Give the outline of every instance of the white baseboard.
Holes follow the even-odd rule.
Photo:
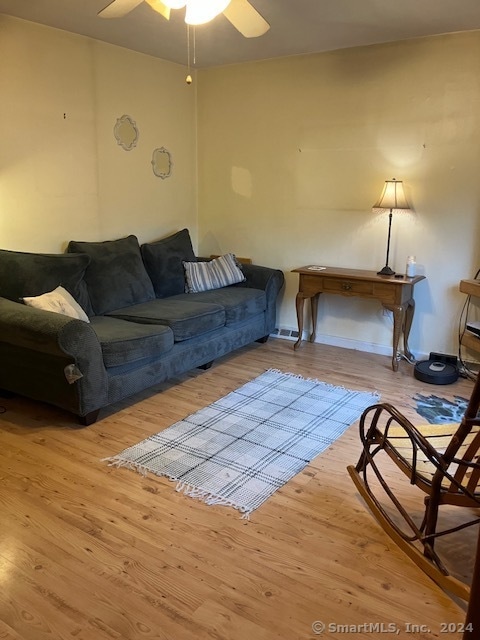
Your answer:
[[[388,356],[392,357],[392,347],[348,338],[320,334],[316,336],[315,343],[324,344],[337,347]],[[280,327],[271,334],[272,337],[294,341],[298,340],[298,330],[285,327]],[[414,355],[417,360],[428,359],[429,354],[416,352]],[[308,340],[308,335],[304,332],[303,340]]]

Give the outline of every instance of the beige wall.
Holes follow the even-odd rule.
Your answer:
[[[429,279],[416,286],[417,311],[410,344],[417,354],[436,350],[457,352],[457,322],[464,297],[456,291],[459,279],[473,276],[480,265],[479,237],[480,113],[480,32],[462,34],[200,71],[193,87],[184,84],[185,68],[90,39],[0,15],[0,246],[11,249],[56,252],[64,249],[69,239],[111,239],[134,232],[144,242],[188,226],[197,244],[196,161],[196,117],[198,113],[199,251],[204,254],[231,251],[285,271],[288,283],[280,306],[279,325],[295,328],[294,298],[298,279],[289,269],[310,263],[377,269],[384,265],[387,217],[370,212],[386,178],[403,179],[416,213],[394,217],[390,265],[402,272],[407,254],[414,254]],[[387,353],[391,339],[391,321],[373,301],[325,296],[320,308],[320,340]],[[112,133],[116,119],[123,114],[130,114],[141,130],[137,147],[128,153],[117,145]],[[170,180],[154,177],[150,164],[152,150],[162,145],[173,151],[174,171]]]
[[[298,280],[290,269],[311,263],[377,270],[384,265],[388,217],[371,213],[371,207],[381,193],[384,179],[403,179],[415,214],[394,215],[390,266],[403,272],[407,255],[413,254],[429,279],[416,286],[417,309],[410,345],[417,354],[436,350],[457,352],[457,321],[464,297],[456,291],[459,279],[473,277],[479,265],[480,85],[480,32],[458,34],[200,71],[198,95],[199,157],[199,240],[202,253],[231,251],[286,271],[287,285],[280,312],[280,325],[296,328],[294,299]],[[391,344],[391,318],[384,317],[378,303],[357,299],[325,296],[320,305],[320,340],[386,352]]]
[[[184,84],[185,69],[181,66],[73,34],[0,15],[0,114],[1,132],[0,155],[0,246],[7,249],[61,253],[70,239],[85,240],[113,239],[132,233],[142,241],[155,239],[184,227],[190,227],[195,242],[197,222],[196,201],[196,140],[195,89]],[[136,121],[140,133],[137,147],[126,152],[116,142],[113,131],[116,120],[126,113]],[[153,149],[162,145],[171,151],[174,164],[172,177],[164,180],[154,176],[150,163]]]

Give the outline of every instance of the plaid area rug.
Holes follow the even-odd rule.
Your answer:
[[[246,517],[343,433],[349,425],[356,421],[366,407],[378,401],[378,394],[355,391],[271,369],[210,405],[156,434],[112,457],[104,459],[111,465],[135,469],[145,474],[151,472],[177,482],[177,490],[210,504],[226,505],[236,508]]]

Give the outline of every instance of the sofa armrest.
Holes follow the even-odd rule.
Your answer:
[[[247,281],[234,286],[246,287],[264,290],[266,295],[266,300],[267,306],[265,314],[265,337],[274,331],[276,324],[276,318],[277,298],[284,284],[284,275],[282,271],[262,266],[249,264],[242,264],[242,269]]]
[[[108,382],[101,347],[95,332],[89,323],[57,313],[37,309],[0,297],[0,343],[4,343],[11,349],[18,349],[22,359],[28,358],[28,353],[36,354],[32,359],[32,365],[45,355],[44,362],[58,361],[59,365],[67,362],[75,365],[82,376],[73,383],[77,386],[79,405],[76,412],[82,416],[107,403],[108,393]],[[44,371],[32,371],[32,375],[49,375]],[[20,390],[10,389],[20,393]]]
[[[87,348],[87,342],[91,342],[92,338],[98,343],[95,333],[88,323],[62,314],[38,309],[2,298],[0,298],[0,340],[20,347],[54,355],[66,355],[76,356],[81,343],[83,349]]]
[[[284,284],[284,275],[282,271],[262,266],[250,264],[242,264],[241,267],[246,279],[246,280],[241,286],[259,289],[266,291],[268,297],[275,300]]]

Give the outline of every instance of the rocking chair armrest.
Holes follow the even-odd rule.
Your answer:
[[[392,405],[388,403],[381,403],[367,408],[362,414],[360,422],[360,436],[364,449],[374,442],[383,448],[387,444],[391,449],[396,450],[396,446],[389,441],[389,431],[392,426],[399,426],[404,430],[411,443],[413,452],[412,463],[413,469],[415,472],[418,449],[438,469],[446,470],[447,465],[443,458],[442,453],[435,449],[420,431],[401,413]],[[367,430],[365,428],[368,417],[371,420]],[[381,418],[383,421],[383,430],[379,424]],[[401,452],[397,454],[401,457]],[[386,413],[388,417],[384,417]]]
[[[480,470],[480,462],[472,460],[470,461],[463,458],[459,458],[453,457],[450,462],[453,464],[460,465],[470,469],[479,470]]]
[[[451,448],[455,449],[452,454],[453,455],[455,454],[455,450],[464,440],[467,434],[469,434],[475,426],[480,426],[480,417],[469,418],[464,416],[455,435],[455,436],[452,440]]]

